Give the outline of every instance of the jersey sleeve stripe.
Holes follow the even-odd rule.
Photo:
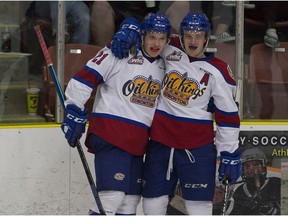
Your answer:
[[[218,123],[217,121],[217,126],[222,127],[227,127],[234,128],[238,128],[241,126],[239,125],[230,124],[224,123]]]
[[[89,82],[76,76],[72,78],[87,86],[91,88],[95,87],[93,86],[94,85]]]
[[[228,73],[230,72],[228,70],[230,70],[231,71],[230,67],[229,69],[228,69],[228,65],[216,58],[212,58],[209,62],[211,64],[220,72],[226,82],[227,83],[233,86],[236,86],[236,82],[235,79],[232,78],[230,74],[231,73],[233,72]]]
[[[86,70],[90,68],[88,67],[85,67],[77,73],[72,77],[76,80],[77,80],[82,83],[90,87],[91,88],[93,88],[98,85],[98,84],[103,82],[103,78],[100,73],[92,69],[88,70]]]
[[[225,127],[240,128],[240,120],[238,112],[226,112],[220,111],[220,110],[216,108],[215,114],[216,124],[221,127]]]
[[[87,72],[88,71],[94,75],[100,80],[103,81],[103,77],[102,76],[99,72],[92,68],[86,65],[85,64],[84,68]]]
[[[220,108],[215,107],[217,112],[223,115],[229,116],[238,115],[238,111],[231,112],[227,112],[219,109]]]

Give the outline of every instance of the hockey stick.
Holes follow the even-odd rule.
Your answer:
[[[225,178],[222,183],[223,183],[224,187],[224,198],[222,203],[221,214],[222,215],[224,216],[226,212],[227,208],[228,196],[229,186],[229,182],[228,178]]]
[[[63,92],[60,85],[56,74],[54,69],[53,64],[49,55],[47,47],[45,42],[39,25],[38,25],[33,28],[36,32],[42,51],[49,69],[49,70],[54,82],[62,107],[65,108],[64,103],[65,100]],[[106,214],[103,207],[95,184],[91,173],[84,153],[81,144],[79,140],[78,139],[76,146],[86,174],[95,200],[98,208],[101,215],[106,215]]]

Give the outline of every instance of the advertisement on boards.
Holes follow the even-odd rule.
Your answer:
[[[242,172],[240,177],[235,184],[229,184],[225,191],[225,185],[218,181],[217,172],[216,175],[216,185],[213,203],[213,215],[242,215],[287,215],[288,213],[288,153],[288,130],[257,130],[257,127],[250,130],[241,130],[239,137],[239,145],[242,151],[241,162],[242,160]],[[168,214],[187,214],[179,185],[176,187],[175,196],[171,200],[168,209]]]

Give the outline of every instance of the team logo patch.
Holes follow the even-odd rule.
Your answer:
[[[114,179],[121,181],[125,178],[125,175],[122,173],[117,173],[114,175]]]
[[[187,71],[183,74],[177,71],[173,70],[165,76],[163,83],[163,88],[165,88],[163,94],[163,96],[170,100],[183,106],[187,106],[190,98],[195,99],[203,95],[206,88],[200,89],[200,85],[198,81],[194,79],[187,76]]]
[[[128,60],[128,64],[135,64],[142,65],[144,62],[143,56],[133,56],[132,58]]]
[[[133,103],[151,108],[155,107],[156,103],[156,99],[160,93],[161,85],[160,81],[156,80],[153,80],[152,75],[147,78],[141,75],[140,75],[135,77],[131,80],[128,80],[124,85],[122,89],[122,91],[123,95],[127,96],[131,95],[130,100]]]
[[[173,53],[169,54],[166,58],[166,60],[171,61],[180,61],[182,56],[181,52],[174,51]]]

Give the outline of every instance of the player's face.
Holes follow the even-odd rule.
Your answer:
[[[203,31],[188,30],[184,30],[183,32],[182,39],[183,45],[187,54],[191,57],[198,58],[203,58],[204,56],[204,48],[206,41],[205,32]]]
[[[262,162],[258,160],[251,160],[253,161],[244,162],[243,165],[243,169],[244,175],[248,177],[252,177],[256,175],[257,174],[262,174],[263,169],[262,164]]]
[[[157,57],[161,52],[164,48],[168,42],[168,38],[166,33],[148,31],[144,37],[143,46],[145,53],[151,57]]]

